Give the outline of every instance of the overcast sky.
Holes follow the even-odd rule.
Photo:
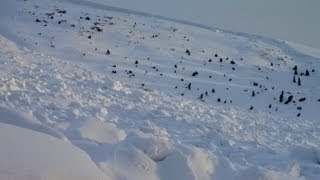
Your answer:
[[[264,35],[300,43],[315,47],[320,48],[320,0],[91,0],[94,1],[102,1],[111,5],[137,10],[179,19],[186,20],[206,25],[234,31],[246,32]]]

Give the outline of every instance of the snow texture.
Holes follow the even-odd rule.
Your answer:
[[[299,45],[269,38],[240,33],[234,33],[207,27],[200,27],[193,24],[86,1],[64,0],[5,0],[0,7],[0,162],[0,179],[113,179],[117,180],[160,179],[208,180],[213,179],[320,179],[320,126],[319,122],[320,98],[320,51]],[[283,91],[283,102],[279,101]]]

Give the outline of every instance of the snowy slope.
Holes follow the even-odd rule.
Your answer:
[[[198,27],[152,17],[148,15],[85,2],[44,0],[12,1],[7,0],[1,5],[0,52],[0,103],[4,108],[0,109],[1,118],[12,114],[0,122],[31,130],[46,137],[51,136],[83,150],[104,175],[113,179],[295,179],[318,179],[320,175],[319,138],[320,61],[318,57],[306,54],[307,48],[302,48],[280,41],[251,35],[231,33],[209,28]],[[19,116],[7,109],[14,109],[30,116],[27,120],[19,120]],[[47,172],[34,166],[39,170],[35,175],[40,177]],[[279,102],[280,92],[284,90],[284,102]],[[294,76],[296,80],[301,79],[301,85],[292,82]],[[293,67],[297,66],[298,75],[294,75]],[[80,177],[83,170],[74,170]],[[292,101],[284,104],[292,94]],[[86,162],[73,163],[86,166]],[[310,76],[304,75],[307,68]],[[42,140],[39,144],[48,147]]]

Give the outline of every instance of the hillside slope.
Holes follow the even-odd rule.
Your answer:
[[[89,3],[73,3],[76,1],[29,0],[27,1],[5,1],[1,7],[0,50],[0,104],[6,109],[14,109],[30,116],[30,120],[8,119],[0,119],[0,122],[43,133],[68,142],[85,152],[104,175],[113,179],[280,179],[318,179],[320,175],[319,139],[320,125],[318,121],[320,102],[320,58],[302,53],[307,50],[280,41],[251,35],[231,33],[215,29],[194,26],[152,17],[148,15]],[[0,116],[5,116],[5,111],[0,110]],[[9,152],[3,156],[15,156]]]

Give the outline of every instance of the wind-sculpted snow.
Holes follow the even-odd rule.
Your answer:
[[[319,60],[296,51],[288,45],[276,40],[207,29],[160,19],[121,12],[110,11],[81,3],[77,5],[61,1],[16,1],[17,7],[0,18],[4,22],[10,22],[0,29],[0,117],[1,122],[60,139],[72,146],[82,149],[96,166],[110,179],[183,179],[188,180],[231,179],[318,179],[320,175],[319,163],[320,127],[318,122],[320,99]]]

